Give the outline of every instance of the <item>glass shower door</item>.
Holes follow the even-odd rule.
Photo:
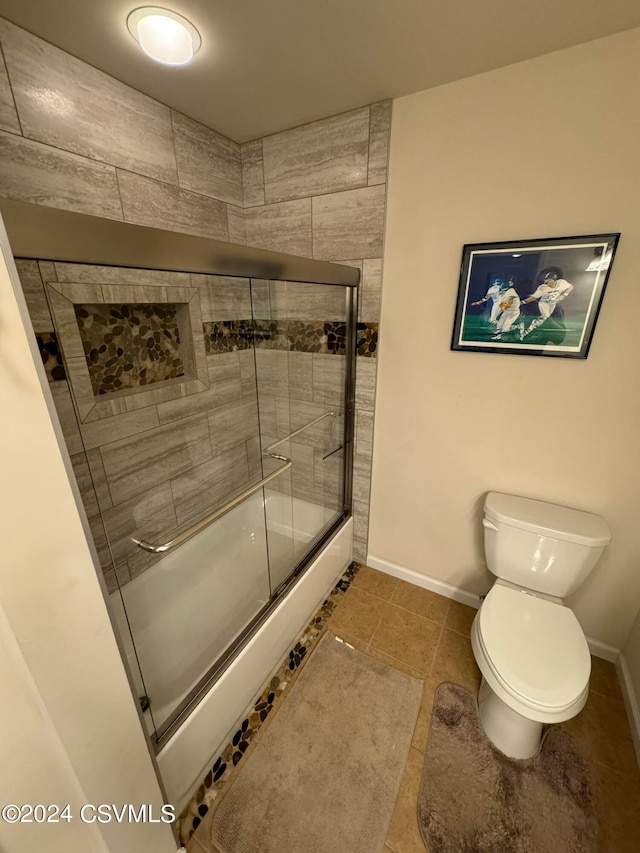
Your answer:
[[[17,264],[26,291],[44,293],[32,316],[45,367],[126,654],[151,735],[161,742],[219,673],[298,572],[306,555],[344,512],[345,433],[348,303],[346,287],[27,259]]]
[[[302,282],[269,281],[252,284],[256,330],[264,329],[264,338],[257,342],[255,353],[263,465],[270,467],[290,459],[292,467],[265,490],[265,509],[272,587],[276,588],[289,577],[305,554],[344,511],[344,416],[345,408],[347,301],[344,287]]]

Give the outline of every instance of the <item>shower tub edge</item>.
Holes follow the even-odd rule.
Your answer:
[[[253,636],[207,694],[157,755],[158,764],[169,799],[178,812],[186,805],[209,764],[228,740],[238,720],[262,688],[266,679],[272,673],[352,560],[353,542],[353,519],[349,518],[325,546],[295,585]]]

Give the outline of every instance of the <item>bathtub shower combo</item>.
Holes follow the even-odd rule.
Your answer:
[[[356,269],[14,202],[3,202],[2,210],[35,333],[98,558],[123,655],[169,800],[182,807],[199,775],[351,559],[351,477],[356,303],[359,274]]]

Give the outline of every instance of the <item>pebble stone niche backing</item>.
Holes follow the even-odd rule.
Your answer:
[[[234,778],[236,768],[240,763],[278,699],[288,691],[298,675],[308,653],[324,632],[328,620],[340,599],[348,589],[360,568],[360,564],[353,562],[346,570],[280,665],[276,673],[269,681],[241,719],[234,734],[210,768],[197,791],[178,819],[180,843],[186,844],[226,785]]]
[[[76,304],[74,307],[93,390],[96,396],[143,386],[184,376],[183,362],[180,351],[180,341],[175,304],[139,303],[135,304]]]

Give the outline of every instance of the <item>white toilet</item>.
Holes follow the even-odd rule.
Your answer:
[[[483,524],[487,567],[498,578],[484,600],[473,622],[472,633],[473,652],[483,677],[478,699],[480,718],[486,735],[505,755],[521,759],[535,755],[540,745],[543,725],[568,720],[580,712],[587,700],[591,663],[587,642],[576,616],[561,600],[576,591],[592,571],[611,536],[607,523],[599,516],[565,507],[512,495],[489,493],[485,499]]]

